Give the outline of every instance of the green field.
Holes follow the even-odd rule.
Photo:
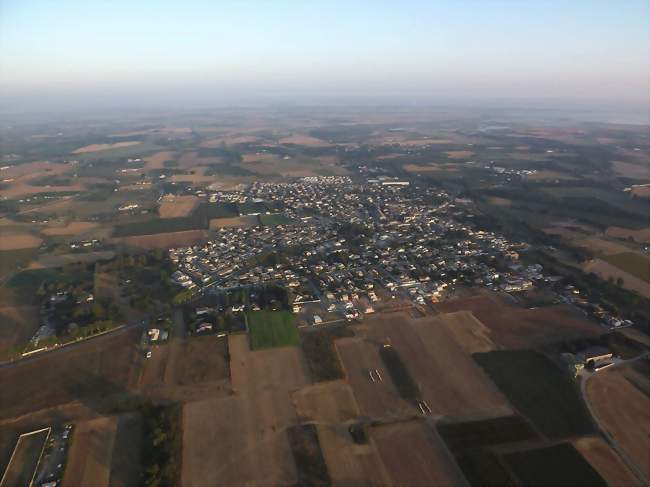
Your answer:
[[[293,221],[285,215],[280,213],[275,214],[262,214],[259,216],[261,224],[265,226],[271,226],[290,224]]]
[[[588,412],[580,395],[577,383],[564,371],[541,353],[529,350],[519,350],[515,351],[502,351],[473,354],[474,359],[481,366],[518,411],[529,418],[546,437],[553,438],[562,438],[592,433],[594,428]]]
[[[650,283],[650,259],[644,257],[638,254],[631,252],[624,252],[622,253],[601,257],[603,260],[645,281]]]
[[[520,451],[504,455],[503,459],[521,483],[526,486],[575,486],[579,485],[586,486],[607,486],[606,482],[570,443],[563,443],[548,447],[525,451]]]
[[[251,349],[256,350],[276,347],[291,346],[298,346],[300,343],[300,338],[295,323],[295,318],[289,311],[254,311],[247,314],[250,337]]]

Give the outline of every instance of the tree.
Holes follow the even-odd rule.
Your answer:
[[[623,287],[624,283],[624,281],[622,277],[618,277],[616,280],[616,284],[620,287]]]

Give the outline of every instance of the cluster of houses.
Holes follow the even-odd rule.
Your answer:
[[[529,289],[537,280],[545,279],[540,266],[523,266],[517,263],[518,253],[526,248],[525,244],[513,243],[498,235],[475,228],[463,218],[468,211],[464,202],[458,202],[445,192],[431,188],[414,188],[405,184],[384,184],[398,181],[376,178],[355,184],[348,176],[307,177],[290,183],[254,183],[247,188],[229,195],[229,201],[262,201],[281,209],[291,220],[292,224],[241,228],[222,228],[216,231],[212,239],[203,245],[171,249],[168,255],[178,268],[171,278],[180,286],[202,292],[215,291],[274,282],[292,290],[292,307],[296,314],[316,303],[323,313],[337,312],[349,319],[374,311],[374,304],[381,299],[402,298],[420,305],[433,302],[460,283],[485,286],[512,292]],[[496,271],[494,259],[512,263],[508,268]]]

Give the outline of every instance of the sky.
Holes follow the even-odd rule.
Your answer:
[[[517,99],[540,103],[596,103],[647,108],[650,97],[650,0],[537,0],[533,1],[461,0],[324,0],[233,0],[0,0],[0,103],[14,107],[58,107],[74,104],[192,105],[280,100],[298,103],[322,100]]]

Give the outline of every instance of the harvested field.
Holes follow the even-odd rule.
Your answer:
[[[460,485],[466,485],[464,478],[443,443],[433,428],[423,421],[408,421],[374,427],[370,428],[370,436],[375,443],[388,473],[394,485],[409,486],[432,486],[443,485],[447,486]]]
[[[182,484],[195,486],[232,485],[287,485],[295,483],[298,477],[286,430],[299,422],[291,401],[291,392],[308,384],[307,371],[298,348],[285,348],[254,352],[250,352],[246,335],[230,335],[228,339],[229,345],[231,375],[234,394],[223,398],[213,399],[187,404],[183,411],[183,430],[184,438]]]
[[[295,347],[288,347],[258,351],[250,351],[246,334],[228,336],[232,387],[236,391],[272,389],[296,390],[305,386],[309,383],[307,367],[300,349]]]
[[[584,437],[574,441],[573,445],[577,450],[591,465],[611,487],[642,487],[642,482],[633,475],[611,447],[600,438],[596,437]]]
[[[509,207],[512,205],[512,200],[507,198],[493,196],[487,198],[488,203],[493,204],[491,205]]]
[[[564,305],[551,306],[535,309],[525,309],[508,304],[500,297],[492,293],[484,293],[474,297],[453,299],[441,302],[435,305],[436,310],[445,313],[460,311],[471,311],[478,320],[491,330],[490,338],[497,348],[513,349],[532,348],[554,342],[579,338],[594,337],[601,333],[601,328],[595,323],[589,321],[569,307]]]
[[[97,252],[77,253],[54,255],[43,255],[38,258],[35,263],[38,264],[39,268],[51,268],[60,267],[74,263],[82,263],[87,264],[104,260],[110,260],[115,256],[115,252],[111,251],[95,251]]]
[[[327,142],[317,138],[303,134],[294,133],[290,136],[279,139],[279,144],[292,144],[305,146],[310,147],[324,147],[332,145]]]
[[[475,154],[471,151],[459,150],[457,151],[449,151],[445,152],[445,153],[449,159],[463,159],[471,157]]]
[[[354,485],[385,486],[391,484],[390,478],[383,463],[380,458],[374,443],[358,444],[353,441],[346,425],[336,424],[324,425],[320,423],[317,427],[321,449],[326,462],[333,486],[339,486],[344,487]]]
[[[259,225],[259,220],[257,216],[240,216],[242,217],[222,218],[211,219],[209,223],[209,228],[212,230],[222,228],[252,227]]]
[[[580,238],[571,243],[573,243],[578,246],[584,247],[592,251],[597,254],[610,255],[629,251],[631,248],[619,242],[606,240],[606,239],[595,237],[590,237],[588,238]]]
[[[163,169],[166,161],[174,160],[176,153],[172,151],[162,151],[154,154],[150,156],[144,158],[145,163],[144,168],[147,171],[158,169]]]
[[[583,264],[582,269],[587,273],[592,272],[605,279],[611,278],[616,281],[620,277],[623,281],[622,287],[629,290],[634,291],[646,298],[650,298],[650,283],[647,282],[623,270],[618,267],[600,259],[594,259]]]
[[[171,357],[167,369],[166,379],[170,379],[172,384],[184,385],[220,381],[229,378],[229,367],[227,357],[227,340],[222,338],[218,339],[212,336],[203,336],[179,341],[178,346]]]
[[[66,487],[93,485],[97,487],[108,487],[111,473],[111,462],[118,421],[118,417],[112,416],[77,423],[74,432],[65,473]]]
[[[188,195],[186,196],[176,196],[169,200],[164,200],[161,204],[158,211],[160,218],[175,218],[189,216],[200,201],[196,196]]]
[[[367,342],[360,338],[344,338],[334,342],[343,363],[347,379],[351,385],[361,413],[363,416],[380,417],[395,415],[399,416],[412,414],[416,411],[413,406],[401,398],[391,378],[385,369],[379,353],[379,344]],[[368,375],[370,370],[379,370],[384,380],[378,383],[372,382]]]
[[[586,386],[587,399],[590,403],[595,415],[600,423],[616,442],[631,458],[646,477],[650,477],[650,464],[648,460],[648,453],[650,449],[650,397],[626,378],[625,374],[627,366],[602,371],[591,377]],[[646,374],[646,386],[648,386],[648,379]]]
[[[590,465],[570,443],[562,443],[553,446],[511,453],[504,455],[504,460],[521,484],[533,487],[562,486],[578,486],[576,485],[599,487],[606,487],[607,484],[594,468]]]
[[[458,312],[439,315],[435,319],[445,326],[455,341],[468,353],[483,352],[491,351],[497,349],[491,338],[491,330],[478,320],[471,311],[458,311]]]
[[[650,180],[650,168],[647,164],[635,164],[619,161],[615,161],[617,162],[612,163],[612,167],[616,173],[626,178],[646,180]]]
[[[42,430],[21,435],[18,440],[9,464],[0,481],[0,487],[26,486],[31,484],[37,466],[49,434],[49,429]]]
[[[39,326],[38,306],[0,306],[0,323],[3,323],[0,327],[0,353],[17,346],[22,345],[27,343]]]
[[[98,227],[98,224],[93,222],[73,221],[63,226],[51,226],[42,230],[41,234],[48,236],[76,236]]]
[[[464,415],[492,416],[509,414],[511,411],[508,402],[466,352],[456,343],[447,330],[434,319],[425,318],[413,319],[401,312],[390,315],[377,317],[365,321],[368,325],[367,338],[375,343],[383,343],[389,340],[405,364],[410,374],[419,386],[421,396],[431,407],[433,416]]]
[[[576,178],[566,173],[561,172],[557,171],[539,170],[532,174],[525,175],[526,180],[534,181],[561,180],[575,180]]]
[[[650,259],[634,252],[622,252],[624,253],[610,255],[602,258],[607,262],[618,267],[624,271],[627,272],[644,281],[650,283]]]
[[[0,420],[34,413],[44,409],[53,409],[74,402],[80,402],[90,407],[96,407],[129,397],[135,384],[141,360],[137,345],[140,334],[138,329],[123,329],[110,334],[23,361],[10,367],[0,369],[0,381],[12,394],[0,394]]]
[[[354,419],[360,414],[350,386],[346,383],[342,381],[332,381],[303,388],[293,394],[293,398],[298,416],[300,417],[301,421],[308,422],[312,421],[320,423],[343,423]]]
[[[636,186],[632,186],[631,193],[633,196],[641,198],[650,198],[650,185],[634,185]]]
[[[465,453],[501,444],[523,442],[538,439],[539,437],[530,424],[519,415],[501,417],[458,423],[438,423],[438,431],[448,447],[456,455],[461,455]]]
[[[133,146],[143,143],[140,141],[124,141],[122,142],[111,143],[101,144],[93,144],[82,147],[72,151],[72,154],[81,154],[108,150],[127,147]]]
[[[631,239],[639,243],[646,243],[650,242],[650,228],[646,228],[638,230],[629,229],[620,227],[609,227],[606,231],[606,235],[610,237],[625,239]]]
[[[39,247],[43,241],[39,237],[26,233],[8,233],[2,232],[0,235],[0,251],[15,250],[33,248]]]
[[[404,170],[411,173],[441,172],[457,172],[458,170],[457,165],[451,164],[405,164],[403,167]]]
[[[592,433],[594,429],[591,419],[574,380],[567,372],[540,353],[527,350],[518,350],[514,351],[502,351],[474,354],[475,361],[481,366],[519,412],[529,418],[535,425],[539,431],[549,438],[564,438]]]
[[[162,233],[151,235],[147,235],[124,237],[112,238],[111,241],[113,243],[146,249],[166,249],[183,246],[187,246],[204,242],[209,238],[206,230],[189,230],[186,231]]]

